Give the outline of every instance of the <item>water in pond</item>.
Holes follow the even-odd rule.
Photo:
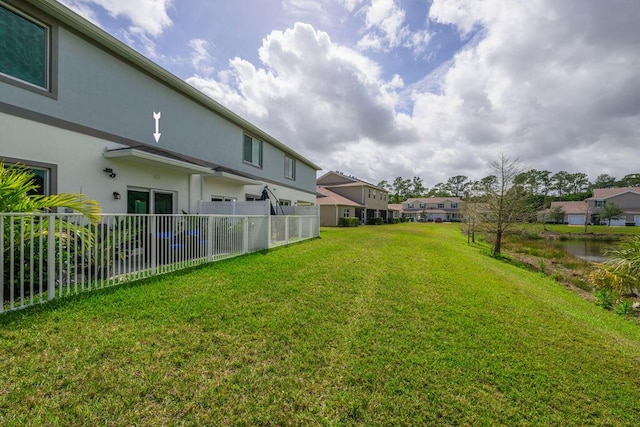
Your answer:
[[[554,241],[554,245],[560,248],[574,256],[581,259],[592,262],[601,262],[605,260],[604,252],[609,249],[615,246],[616,243],[582,239],[584,240],[560,240]]]

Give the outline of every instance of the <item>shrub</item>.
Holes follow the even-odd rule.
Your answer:
[[[612,310],[615,300],[615,296],[613,292],[607,289],[600,289],[595,293],[596,301],[596,305],[607,310]]]
[[[628,299],[624,299],[618,303],[614,310],[616,314],[623,316],[629,315],[633,314],[635,310],[634,309],[633,303],[629,300]]]
[[[367,221],[367,225],[381,225],[382,223],[382,218],[378,218],[380,217],[376,218],[368,218]]]
[[[345,227],[357,227],[358,225],[358,218],[352,217],[341,217],[343,218],[339,218],[338,225],[338,226]]]

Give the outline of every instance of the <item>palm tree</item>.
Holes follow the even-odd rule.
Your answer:
[[[596,289],[607,289],[622,295],[632,295],[637,296],[640,285],[640,235],[624,241],[615,248],[606,253],[607,259],[603,264],[599,264],[590,276],[591,281]]]
[[[0,161],[0,213],[37,214],[50,212],[56,208],[68,208],[80,213],[90,221],[92,227],[88,228],[56,218],[53,225],[55,237],[59,244],[55,248],[56,259],[69,256],[68,249],[73,241],[89,249],[95,240],[93,229],[100,220],[101,207],[97,201],[85,198],[82,194],[75,193],[44,196],[35,194],[38,188],[35,182],[35,175],[31,170],[21,165],[6,166]],[[13,295],[14,289],[19,289],[17,275],[11,280],[11,271],[24,273],[24,277],[30,277],[34,264],[32,257],[37,258],[43,266],[47,263],[47,256],[50,224],[48,216],[38,217],[26,215],[12,215],[3,219],[1,216],[3,247],[5,296]],[[24,289],[20,289],[21,294],[25,293]]]
[[[101,209],[97,201],[85,198],[81,193],[66,193],[46,196],[33,194],[38,188],[34,180],[35,176],[31,170],[21,165],[14,165],[6,166],[0,161],[0,212],[23,213],[38,213],[49,212],[55,208],[68,208],[83,214],[93,223],[98,223]]]

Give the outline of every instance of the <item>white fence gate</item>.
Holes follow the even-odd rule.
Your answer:
[[[91,224],[79,214],[20,214],[0,213],[0,312],[22,308],[56,298],[88,290],[97,289],[262,250],[319,236],[319,217],[311,215],[303,216],[235,215],[103,215],[101,223]]]

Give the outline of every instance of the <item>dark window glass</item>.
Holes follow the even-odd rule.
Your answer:
[[[0,5],[0,72],[6,75],[43,88],[47,88],[47,50],[48,28],[38,24]]]
[[[127,193],[127,213],[136,214],[149,214],[149,209],[150,193],[147,191],[143,191],[129,190]]]

